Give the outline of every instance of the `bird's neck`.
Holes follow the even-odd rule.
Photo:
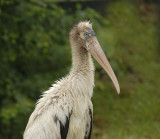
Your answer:
[[[94,74],[94,66],[92,61],[91,56],[86,50],[84,47],[80,46],[74,46],[76,45],[80,45],[78,44],[71,43],[72,53],[72,67],[71,72],[74,73],[72,72],[76,73],[76,72],[84,74],[82,75],[90,74]]]
[[[71,82],[71,87],[73,90],[77,90],[74,93],[75,97],[78,92],[79,95],[82,94],[82,96],[89,96],[90,99],[93,93],[94,81],[94,66],[92,61],[91,56],[85,49],[85,48],[79,46],[75,46],[79,44],[76,44],[72,43],[71,45],[72,51],[72,66],[71,70],[69,74],[70,80],[72,83]]]

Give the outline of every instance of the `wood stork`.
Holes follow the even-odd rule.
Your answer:
[[[93,114],[93,108],[92,104],[91,99],[93,93],[94,81],[94,66],[92,61],[91,56],[92,55],[108,74],[112,80],[115,86],[118,93],[120,92],[119,84],[115,75],[101,47],[95,35],[95,33],[92,29],[92,24],[87,21],[81,21],[72,28],[70,32],[69,37],[70,42],[72,51],[72,67],[68,75],[60,80],[53,84],[51,88],[43,93],[43,97],[39,99],[35,108],[29,119],[27,126],[24,133],[24,139],[85,139],[89,139],[91,135]]]

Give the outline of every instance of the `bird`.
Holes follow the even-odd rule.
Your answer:
[[[69,39],[72,52],[72,64],[71,68],[69,72],[66,76],[55,82],[47,91],[43,92],[42,97],[38,100],[34,110],[30,117],[27,125],[24,132],[23,137],[25,139],[90,139],[93,123],[93,107],[91,99],[93,94],[95,69],[92,57],[97,61],[108,74],[112,81],[119,95],[120,92],[120,87],[117,79],[106,56],[105,55],[98,41],[95,33],[92,27],[92,23],[89,21],[80,21],[71,28],[69,35]]]

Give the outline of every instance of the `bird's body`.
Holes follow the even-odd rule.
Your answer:
[[[74,65],[69,75],[59,81],[51,87],[48,91],[44,92],[43,97],[39,100],[35,109],[31,116],[26,129],[25,136],[23,137],[27,138],[40,139],[40,138],[47,139],[60,139],[61,137],[61,130],[62,130],[60,126],[63,124],[64,128],[63,132],[67,132],[68,129],[68,139],[81,139],[85,137],[89,136],[92,120],[91,118],[92,114],[92,105],[91,98],[93,91],[94,80],[93,76],[94,70],[90,54],[86,54],[89,56],[86,56],[88,63],[83,63],[90,65],[85,68],[85,65],[78,68],[74,68]]]
[[[70,35],[70,42],[72,50],[72,66],[71,70],[68,75],[55,83],[49,90],[44,92],[44,93],[38,102],[35,109],[31,115],[28,123],[24,133],[24,139],[83,139],[88,139],[90,138],[92,126],[93,110],[91,99],[93,93],[94,81],[94,66],[91,57],[90,53],[82,46],[84,45],[82,42],[83,40],[76,37],[76,34],[79,35],[76,29],[81,30],[85,27],[85,29],[91,28],[91,24],[88,22],[80,22],[71,30]]]

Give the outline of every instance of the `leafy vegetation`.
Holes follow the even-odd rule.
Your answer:
[[[157,25],[158,27],[158,13],[157,6],[151,3],[149,4],[144,2],[138,3],[119,1],[112,2],[105,6],[107,10],[103,17],[96,11],[91,8],[82,9],[80,4],[76,4],[76,12],[70,13],[54,3],[47,5],[38,1],[30,1],[20,0],[8,1],[2,0],[1,4],[0,19],[0,91],[0,138],[13,139],[21,138],[29,117],[35,106],[36,101],[44,90],[48,89],[51,84],[56,80],[67,74],[71,65],[71,55],[69,46],[68,35],[71,26],[77,21],[82,20],[90,19],[93,24],[98,39],[110,61],[120,83],[122,93],[118,96],[109,78],[99,65],[95,63],[97,68],[96,73],[95,89],[93,97],[94,109],[94,123],[92,139],[126,139],[130,138],[137,139],[155,138],[156,139],[160,138],[160,100],[159,102],[160,94],[160,78],[158,78],[160,67],[158,48]]]
[[[157,32],[158,18],[156,8],[154,4],[141,3],[137,5],[120,1],[111,4],[108,10],[108,17],[107,15],[108,22],[106,26],[101,29],[98,33],[102,43],[106,48],[106,52],[110,59],[110,61],[118,76],[121,88],[121,93],[119,96],[115,95],[115,90],[105,86],[111,83],[110,79],[106,81],[106,76],[102,74],[101,79],[98,75],[98,80],[96,84],[95,93],[93,98],[95,115],[95,128],[94,129],[95,139],[99,138],[120,139],[126,139],[130,138],[137,139],[144,139],[151,138],[156,139],[160,138],[160,100],[159,102],[160,94],[159,90],[160,78],[158,78],[159,74],[160,66],[159,62],[158,41]],[[104,81],[102,86],[102,80]]]

